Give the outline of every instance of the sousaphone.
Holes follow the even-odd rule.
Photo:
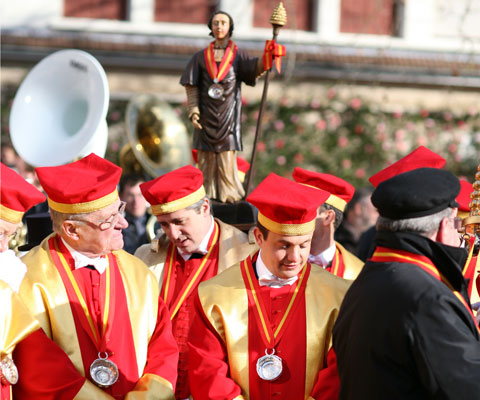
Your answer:
[[[132,162],[136,159],[150,176],[155,178],[175,169],[191,163],[191,155],[189,139],[185,125],[171,106],[166,102],[151,94],[142,94],[134,97],[129,103],[126,110],[126,128],[128,143],[122,150],[120,156],[120,163],[124,170],[132,169],[138,173],[138,166],[131,167]]]
[[[109,101],[109,88],[105,72],[99,62],[92,55],[80,50],[71,49],[58,51],[46,57],[36,64],[21,84],[14,98],[10,116],[10,129],[12,142],[15,149],[26,162],[36,167],[63,165],[93,152],[102,157],[105,155],[108,137],[106,118]]]

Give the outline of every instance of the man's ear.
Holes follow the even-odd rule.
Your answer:
[[[61,226],[61,229],[64,235],[69,238],[73,240],[78,240],[79,238],[78,230],[78,226],[76,222],[68,220],[64,220]]]
[[[335,219],[335,211],[333,210],[327,210],[325,211],[326,215],[324,221],[324,225],[327,226],[328,226],[333,223],[334,223]]]
[[[205,198],[203,204],[202,202],[201,211],[202,215],[208,215],[208,211],[210,210],[210,202],[208,198]]]
[[[265,239],[262,233],[258,227],[254,227],[253,234],[257,243],[258,246],[261,247],[265,240]]]
[[[458,247],[460,244],[460,236],[454,226],[453,217],[446,217],[441,220],[439,227],[434,239],[432,239],[436,241],[447,245],[452,246]]]

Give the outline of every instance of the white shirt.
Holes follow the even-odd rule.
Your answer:
[[[214,220],[212,216],[211,219],[211,225],[207,233],[200,244],[198,248],[193,252],[196,253],[200,253],[204,255],[208,253],[208,244],[209,240],[214,228]],[[189,260],[192,254],[193,253],[190,253],[182,252],[180,248],[178,248],[178,252],[185,261]]]
[[[276,276],[270,272],[263,261],[261,255],[261,249],[257,258],[256,265],[256,271],[258,275],[259,286],[268,286],[274,288],[280,288],[287,285],[292,285],[298,279],[298,275],[291,278],[284,279]]]
[[[101,274],[105,271],[108,265],[108,261],[105,256],[92,258],[86,256],[77,251],[67,244],[62,237],[62,241],[70,253],[75,263],[75,269],[79,269],[91,265]]]
[[[335,255],[336,249],[336,247],[335,242],[333,245],[321,253],[317,255],[314,255],[310,254],[308,260],[310,263],[315,264],[321,266],[325,268],[332,262]]]
[[[22,281],[27,270],[27,268],[23,262],[18,258],[13,250],[10,249],[0,253],[0,279],[8,284],[11,288],[13,290],[18,293],[19,288]]]

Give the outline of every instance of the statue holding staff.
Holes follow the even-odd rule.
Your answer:
[[[241,120],[241,82],[254,87],[257,77],[272,66],[271,60],[279,48],[284,51],[284,47],[278,45],[273,41],[267,41],[263,58],[251,57],[231,40],[234,24],[232,17],[224,11],[217,11],[210,18],[208,26],[215,40],[206,48],[193,55],[182,76],[180,82],[186,88],[188,115],[194,127],[192,147],[198,151],[198,166],[204,175],[204,185],[208,196],[221,202],[232,203],[242,199],[246,193],[238,177],[235,154],[243,149],[240,130]]]

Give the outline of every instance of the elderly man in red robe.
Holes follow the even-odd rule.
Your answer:
[[[190,350],[189,375],[193,397],[197,400],[217,398],[228,399],[337,399],[339,385],[335,355],[331,349],[332,330],[340,305],[349,283],[319,268],[314,268],[307,262],[318,208],[330,195],[326,192],[299,184],[271,173],[246,199],[259,210],[257,224],[254,233],[260,251],[199,286],[195,304],[197,315],[190,334],[189,345]]]
[[[88,399],[102,391],[98,388],[96,393],[90,391],[85,378],[80,375],[63,350],[46,336],[39,324],[22,302],[17,294],[19,287],[26,272],[26,267],[8,246],[9,240],[16,235],[16,230],[25,212],[35,205],[45,200],[45,196],[37,189],[18,174],[0,162],[0,322],[0,399],[9,400],[13,398],[42,400],[53,399]],[[28,349],[28,357],[23,357],[22,349]]]
[[[36,168],[39,180],[47,195],[54,232],[22,259],[29,269],[20,288],[20,295],[47,335],[67,353],[78,371],[106,394],[117,399],[138,399],[142,398],[173,399],[179,350],[172,335],[167,308],[160,298],[156,278],[141,261],[122,250],[123,244],[122,229],[128,225],[123,216],[124,205],[119,198],[117,187],[122,169],[91,153],[81,160],[62,166]]]

